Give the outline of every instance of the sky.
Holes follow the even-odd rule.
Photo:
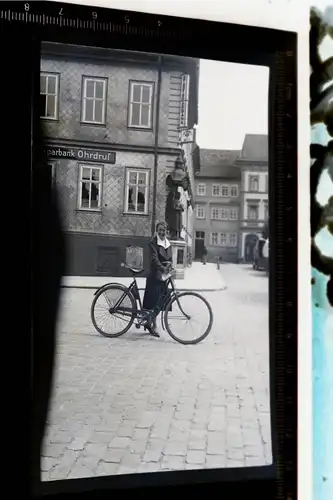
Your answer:
[[[214,149],[241,149],[246,133],[259,134],[268,134],[268,92],[269,68],[265,67],[206,60],[200,59],[198,120],[196,141],[201,148]]]

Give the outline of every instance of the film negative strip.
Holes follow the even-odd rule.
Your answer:
[[[282,372],[281,383],[276,385],[278,408],[281,414],[278,425],[278,435],[280,439],[278,446],[277,463],[280,492],[281,497],[296,498],[297,493],[295,480],[297,468],[297,403],[295,399],[297,392],[297,365],[295,361],[297,356],[297,233],[295,229],[297,225],[297,179],[297,134],[294,124],[297,119],[296,78],[296,68],[293,62],[293,52],[289,50],[276,55],[276,71],[275,75],[277,90],[275,109],[276,137],[275,150],[277,167],[275,200],[276,214],[275,236],[279,249],[275,256],[278,276],[275,282],[276,305],[276,370]],[[289,286],[292,282],[296,286]]]
[[[184,20],[162,16],[51,2],[12,2],[0,4],[0,17],[3,23],[31,24],[42,39],[55,40],[61,31],[63,40],[81,43],[83,39],[90,44],[90,39],[109,47],[121,46],[125,38],[129,40],[127,48],[139,50],[149,50],[147,45],[153,41],[160,52],[221,60],[228,60],[227,40],[235,36],[236,30],[246,32],[246,40],[233,48],[232,59],[241,63],[245,53],[253,63],[265,61],[271,66],[270,126],[273,131],[270,135],[269,157],[275,177],[270,189],[270,215],[270,227],[272,246],[270,290],[272,310],[270,320],[270,327],[276,334],[270,337],[275,346],[271,353],[270,365],[276,380],[272,395],[277,404],[277,409],[272,408],[273,437],[278,477],[278,498],[296,498],[297,384],[297,132],[296,35],[272,31],[265,46],[267,55],[263,57],[259,52],[258,34],[256,28],[231,25],[221,27],[219,23],[188,20],[184,29]],[[208,45],[204,48],[198,39],[199,29],[206,30]],[[274,425],[278,432],[278,438],[274,440]],[[218,41],[222,45],[221,52],[216,49]]]

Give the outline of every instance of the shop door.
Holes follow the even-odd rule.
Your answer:
[[[201,260],[202,258],[204,246],[205,236],[205,232],[203,231],[196,231],[195,238],[195,259],[197,260]]]

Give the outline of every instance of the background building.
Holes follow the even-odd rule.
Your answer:
[[[239,257],[246,262],[252,262],[253,258],[253,253],[256,242],[261,235],[265,225],[268,221],[269,207],[268,190],[269,192],[268,175],[268,139],[267,135],[249,135],[245,136],[242,150],[240,155],[237,160],[236,165],[239,166],[241,173],[241,209],[240,234]]]
[[[239,233],[241,169],[234,164],[240,151],[233,151],[200,149],[200,171],[195,174],[195,238],[194,253],[196,259],[201,259],[204,245],[208,250],[207,260],[214,260],[219,256],[225,261],[237,262],[239,255]]]
[[[126,261],[133,265],[148,267],[147,243],[153,232],[157,221],[165,219],[166,189],[166,177],[174,169],[175,161],[181,152],[180,133],[197,123],[198,83],[198,60],[175,56],[162,56],[143,53],[49,43],[44,43],[41,65],[41,117],[45,125],[50,172],[58,188],[64,229],[67,235],[69,254],[68,275],[100,275],[117,276],[125,272],[119,263]],[[193,177],[190,173],[191,162],[187,161],[186,174],[189,180]],[[183,224],[185,229],[190,216],[187,206]]]

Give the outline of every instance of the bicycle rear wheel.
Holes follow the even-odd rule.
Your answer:
[[[173,339],[182,344],[186,345],[199,343],[207,337],[211,330],[213,322],[213,315],[211,307],[207,300],[202,296],[195,292],[183,292],[175,295],[167,305],[164,315],[164,322],[167,332]],[[194,330],[191,335],[189,330],[190,321]]]
[[[118,337],[126,333],[132,326],[136,316],[135,312],[137,308],[136,302],[133,296],[126,287],[120,284],[112,284],[100,290],[95,296],[91,306],[91,318],[94,328],[102,335],[106,337],[113,338]],[[119,311],[111,314],[110,309],[114,306],[120,301],[118,305],[129,310],[127,317]]]

